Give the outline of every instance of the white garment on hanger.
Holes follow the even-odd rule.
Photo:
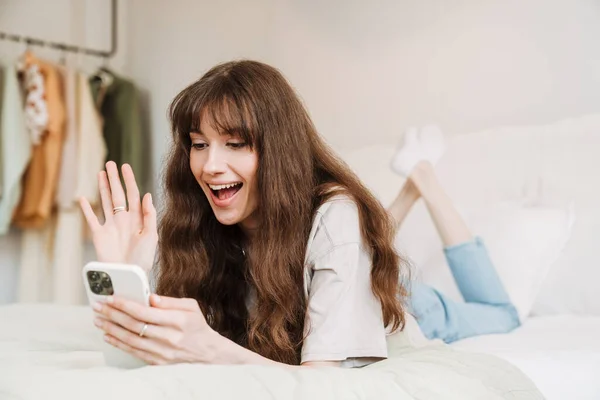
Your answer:
[[[75,192],[79,173],[77,169],[79,137],[77,108],[78,96],[78,88],[77,71],[63,66],[60,70],[63,78],[65,105],[67,115],[60,171],[56,195],[57,213],[52,267],[53,297],[53,302],[60,304],[81,304],[84,300],[84,291],[80,272],[82,267],[83,259],[82,255],[84,243],[82,225],[82,217],[77,201]]]
[[[107,149],[102,130],[102,122],[95,105],[87,76],[82,73],[78,73],[78,130],[80,137],[78,144],[78,162],[77,166],[78,174],[78,181],[76,189],[76,197],[86,197],[92,206],[99,204],[99,196],[97,176],[98,172],[104,170],[107,154]]]
[[[51,267],[52,248],[48,245],[51,243],[54,230],[53,227],[52,218],[50,218],[47,224],[41,229],[28,229],[23,231],[21,237],[21,253],[19,275],[19,282],[17,294],[17,302],[46,302],[50,300],[52,296]]]
[[[86,197],[92,205],[97,204],[99,197],[97,179],[97,173],[103,169],[106,156],[106,146],[104,141],[100,119],[95,108],[87,76],[69,69],[63,71],[65,86],[65,92],[68,120],[66,141],[64,145],[59,187],[57,195],[58,213],[55,235],[53,269],[54,302],[62,304],[81,304],[85,302],[85,292],[82,285],[81,270],[83,266],[86,241],[85,237],[85,221],[78,202],[80,196]]]
[[[77,163],[77,157],[79,137],[77,114],[78,91],[77,84],[77,72],[70,68],[66,67],[62,67],[58,69],[62,76],[66,116],[61,163],[57,185],[56,196],[56,202],[59,209],[67,209],[75,207],[77,201],[75,192],[78,178]]]
[[[69,304],[73,305],[84,304],[86,300],[81,273],[83,266],[83,255],[85,243],[83,235],[83,219],[81,211],[77,208],[63,209],[58,211],[55,231],[52,270],[52,302],[59,304]]]

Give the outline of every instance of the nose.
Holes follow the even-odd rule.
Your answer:
[[[206,161],[204,165],[204,173],[214,175],[226,172],[226,164],[225,155],[219,148],[219,146],[210,146],[207,150],[207,157]]]

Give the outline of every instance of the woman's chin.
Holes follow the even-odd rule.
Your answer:
[[[218,210],[220,211],[215,212],[215,216],[217,220],[217,221],[223,225],[234,225],[239,223],[240,219],[238,213],[224,212],[222,210]]]

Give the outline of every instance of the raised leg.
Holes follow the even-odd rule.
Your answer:
[[[462,217],[455,208],[451,200],[440,184],[435,173],[433,166],[427,161],[421,161],[412,169],[409,179],[425,202],[432,219],[445,246],[448,247],[467,242],[473,240],[473,236],[467,226]]]

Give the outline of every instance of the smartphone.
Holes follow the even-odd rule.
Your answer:
[[[98,262],[89,262],[83,269],[83,280],[90,306],[97,302],[104,302],[107,296],[113,295],[129,299],[149,307],[150,287],[147,276],[142,268],[136,265]],[[146,365],[143,361],[103,341],[103,332],[99,330],[99,338],[102,342],[102,348],[106,365],[121,368],[136,368]]]

